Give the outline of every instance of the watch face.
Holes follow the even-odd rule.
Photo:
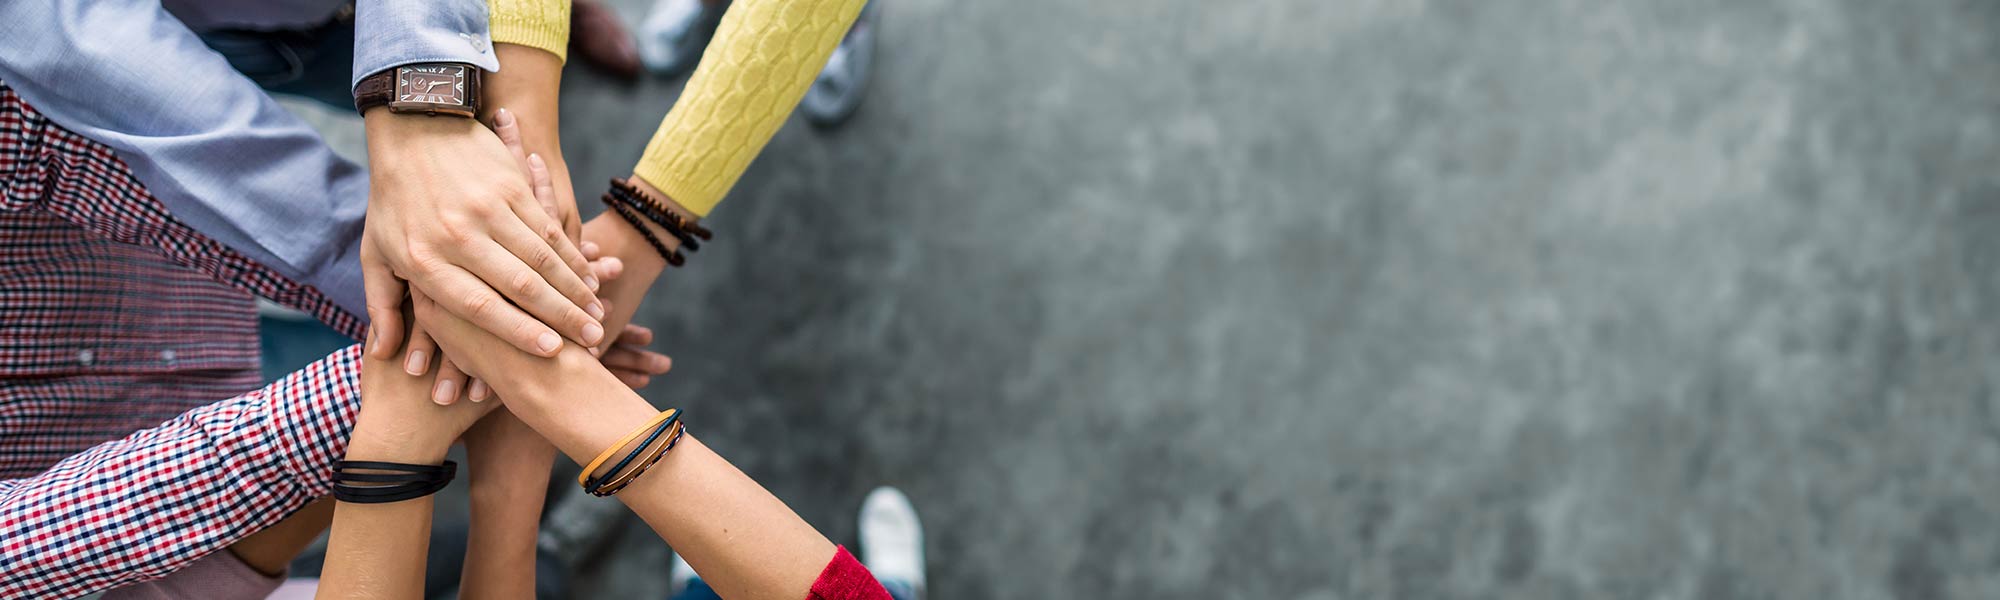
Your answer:
[[[407,103],[424,103],[463,106],[468,104],[466,83],[468,67],[452,65],[426,65],[399,68],[396,84],[396,101]]]

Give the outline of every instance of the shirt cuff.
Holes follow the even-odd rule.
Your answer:
[[[350,85],[355,86],[366,76],[391,68],[412,63],[439,62],[469,63],[488,71],[497,71],[499,66],[491,46],[487,6],[483,0],[428,0],[420,3],[403,0],[363,0],[357,3],[355,54]]]

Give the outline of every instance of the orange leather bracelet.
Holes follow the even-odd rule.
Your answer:
[[[620,474],[611,480],[603,484],[596,490],[590,490],[594,495],[605,496],[616,494],[649,469],[676,445],[685,430],[685,422],[675,421],[664,435],[665,439],[659,443],[651,445],[650,449],[642,448],[637,451],[646,453],[638,459],[636,466]]]
[[[619,441],[607,448],[585,467],[578,477],[578,484],[586,486],[592,475],[620,450],[632,443],[641,436],[655,429],[662,423],[678,414],[678,409],[667,409],[642,426],[634,430]]]

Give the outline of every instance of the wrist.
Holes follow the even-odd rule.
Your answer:
[[[480,125],[472,119],[452,116],[432,116],[397,113],[379,107],[369,110],[364,116],[364,130],[371,162],[378,156],[386,157],[390,148],[414,144],[414,140],[467,134]]]
[[[440,436],[434,428],[423,427],[424,420],[410,416],[385,414],[381,411],[371,411],[365,404],[356,421],[345,455],[346,460],[380,461],[413,464],[441,464],[453,442],[451,438]]]

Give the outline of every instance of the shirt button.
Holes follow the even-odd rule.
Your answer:
[[[462,39],[466,40],[471,47],[480,54],[485,54],[488,50],[487,46],[483,42],[483,37],[473,34],[461,32],[459,35]]]
[[[77,359],[80,364],[88,366],[94,363],[94,351],[89,349],[85,349],[78,352]]]
[[[170,363],[176,360],[176,352],[172,349],[167,349],[160,352],[160,356],[161,360]]]

